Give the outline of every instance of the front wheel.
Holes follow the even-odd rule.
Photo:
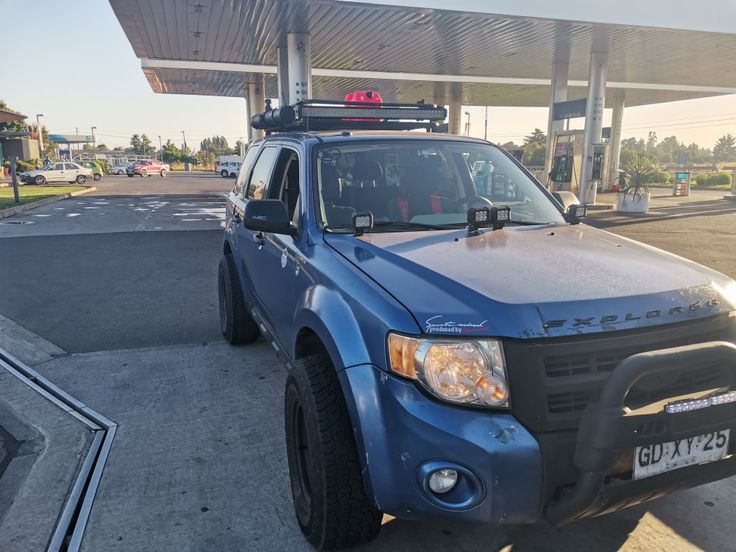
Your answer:
[[[224,170],[221,170],[220,175],[224,178],[228,176],[228,171],[226,169],[222,169]]]
[[[116,174],[120,176],[121,175],[125,174],[126,173],[122,170],[118,170]]]
[[[127,176],[132,178],[134,175],[135,174],[127,174]]]
[[[34,180],[35,184],[39,185],[43,185],[46,183],[46,179],[44,176],[40,175],[37,175]]]
[[[87,177],[84,175],[78,175],[76,178],[76,182],[81,185],[81,184],[85,184],[87,180]]]
[[[165,169],[161,169],[160,174],[160,175],[162,178],[166,176],[167,172]]]
[[[220,261],[218,269],[218,291],[220,322],[222,334],[229,343],[234,345],[252,343],[258,338],[260,332],[258,326],[246,309],[242,292],[234,260],[232,255],[224,255]]]
[[[101,180],[102,176],[101,174],[94,174],[93,178],[95,182]]]
[[[325,355],[313,355],[296,360],[293,369],[287,379],[285,395],[285,429],[289,472],[294,506],[298,523],[307,540],[319,551],[356,546],[373,540],[380,532],[382,515],[365,491],[361,466],[355,443],[351,422],[334,368]]]
[[[140,171],[140,176],[143,177],[147,176],[147,174],[148,174],[146,170],[145,169]]]

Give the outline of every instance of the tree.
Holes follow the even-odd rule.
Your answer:
[[[182,160],[184,156],[182,151],[175,144],[170,141],[172,140],[167,140],[166,144],[164,144],[162,148],[163,158],[164,162],[169,163],[173,163]]]
[[[546,135],[540,128],[535,128],[532,133],[524,138],[524,147],[531,144],[546,145]]]
[[[143,153],[143,149],[140,135],[134,134],[130,140],[130,144],[132,153],[139,154]]]
[[[735,137],[729,133],[723,136],[719,137],[713,149],[713,155],[716,161],[733,161],[736,157],[736,137]]]
[[[130,152],[140,155],[146,155],[154,153],[155,149],[152,145],[151,141],[146,134],[138,135],[140,134],[134,134],[130,140]]]

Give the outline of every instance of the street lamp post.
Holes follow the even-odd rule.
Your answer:
[[[96,147],[96,143],[95,136],[94,132],[97,127],[96,126],[92,126],[91,128],[92,140],[93,149],[97,148]]]
[[[37,124],[38,139],[40,152],[39,155],[43,155],[44,145],[43,140],[41,123],[40,122],[40,118],[44,116],[43,114],[36,114]]]
[[[160,134],[158,137],[159,141],[160,149],[160,159],[163,164],[163,159],[162,140]]]
[[[188,155],[187,147],[186,143],[185,132],[183,129],[182,131],[180,131],[183,137],[183,147],[184,155]]]
[[[485,110],[484,131],[484,140],[488,141],[488,106],[485,106]]]
[[[470,130],[470,113],[466,111],[465,114],[467,117],[467,119],[465,127],[465,136],[469,136]]]

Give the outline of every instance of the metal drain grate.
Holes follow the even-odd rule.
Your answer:
[[[0,224],[13,225],[33,224],[34,222],[32,221],[18,220],[16,221],[0,221]]]

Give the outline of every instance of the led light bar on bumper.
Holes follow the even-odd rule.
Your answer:
[[[673,414],[704,409],[713,406],[732,403],[736,402],[736,391],[732,391],[727,393],[711,396],[703,398],[680,401],[665,405],[665,411],[670,414]]]
[[[393,372],[409,379],[417,381],[428,391],[438,398],[451,403],[502,408],[509,408],[510,391],[506,375],[504,356],[501,342],[495,339],[455,340],[436,338],[417,338],[391,333],[388,337],[388,346],[390,367]]]

